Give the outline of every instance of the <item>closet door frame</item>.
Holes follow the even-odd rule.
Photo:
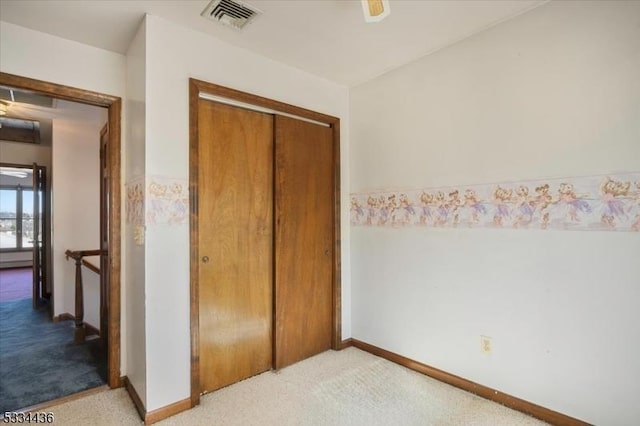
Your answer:
[[[191,406],[197,406],[200,401],[199,318],[199,266],[198,195],[199,161],[198,147],[199,139],[198,116],[198,102],[202,93],[225,99],[275,111],[326,124],[332,129],[333,137],[333,244],[334,242],[332,281],[332,330],[331,349],[338,350],[342,348],[341,325],[341,280],[340,193],[340,122],[338,118],[270,99],[207,82],[191,78],[189,82],[189,107],[190,115],[189,160],[190,166],[189,181],[190,203],[190,301],[191,373]]]

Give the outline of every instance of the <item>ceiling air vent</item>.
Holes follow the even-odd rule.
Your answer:
[[[205,17],[223,24],[237,29],[241,29],[258,15],[262,13],[261,11],[252,6],[237,0],[213,0],[205,9],[201,15]]]

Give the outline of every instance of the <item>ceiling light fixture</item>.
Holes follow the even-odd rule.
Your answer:
[[[361,0],[361,2],[364,14],[365,20],[367,23],[378,22],[382,20],[390,14],[389,0]]]

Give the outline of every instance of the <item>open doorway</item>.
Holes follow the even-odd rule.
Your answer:
[[[17,300],[30,299],[33,308],[49,304],[51,296],[51,287],[47,286],[48,262],[48,235],[50,228],[49,190],[47,184],[47,168],[34,163],[31,165],[0,163],[0,253],[2,257],[0,264],[0,303]],[[0,118],[0,140],[10,139],[11,130],[4,126],[5,120]],[[38,160],[34,154],[33,160]]]
[[[74,269],[77,252],[81,252],[80,271],[86,282],[93,275],[97,283],[97,291],[93,291],[98,298],[92,322],[86,309],[78,310],[77,305],[69,309],[69,294],[77,295],[77,281],[69,283],[68,277],[63,279],[65,287],[62,291],[54,278],[60,279],[60,274],[50,274],[51,268],[59,272],[62,267],[46,266],[48,256],[60,258],[62,246],[53,250],[54,242],[52,237],[50,243],[43,242],[43,247],[50,248],[53,254],[44,254],[37,260],[37,250],[33,250],[31,265],[43,265],[42,274],[32,274],[40,284],[40,290],[32,300],[42,303],[35,309],[50,308],[55,321],[48,321],[52,325],[69,324],[71,329],[70,338],[78,343],[78,324],[82,331],[80,344],[90,340],[95,348],[88,350],[103,353],[104,368],[100,372],[103,382],[114,388],[120,386],[120,201],[120,108],[121,102],[119,98],[11,75],[0,72],[0,90],[9,90],[48,97],[58,102],[102,110],[104,119],[96,131],[95,164],[96,181],[95,199],[87,197],[85,207],[92,206],[96,209],[97,230],[95,242],[85,245],[71,245],[63,248],[70,251],[69,267]],[[64,232],[50,233],[43,221],[41,230],[44,236],[60,235]],[[38,211],[47,205],[47,192],[44,192]],[[59,201],[67,191],[56,191],[52,198]],[[62,216],[61,209],[54,209],[50,218]],[[23,408],[34,404],[21,404],[7,408],[11,410]],[[0,351],[5,352],[10,350],[3,345]],[[86,300],[87,292],[85,287],[85,295],[79,300]],[[59,397],[54,395],[40,401]],[[15,104],[9,104],[9,113]],[[66,293],[65,297],[60,299],[61,293]],[[64,321],[73,318],[77,321]],[[92,335],[101,337],[96,340]],[[79,229],[78,234],[84,233]],[[58,226],[53,230],[62,228]]]

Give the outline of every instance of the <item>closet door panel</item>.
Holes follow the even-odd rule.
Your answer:
[[[281,368],[331,348],[333,280],[333,208],[334,204],[333,167],[333,134],[331,128],[276,115],[275,122],[275,336],[275,368]]]
[[[200,373],[201,393],[214,390],[270,369],[272,365],[273,277],[273,116],[204,100],[199,100],[199,172],[198,187],[199,261],[199,299]]]

